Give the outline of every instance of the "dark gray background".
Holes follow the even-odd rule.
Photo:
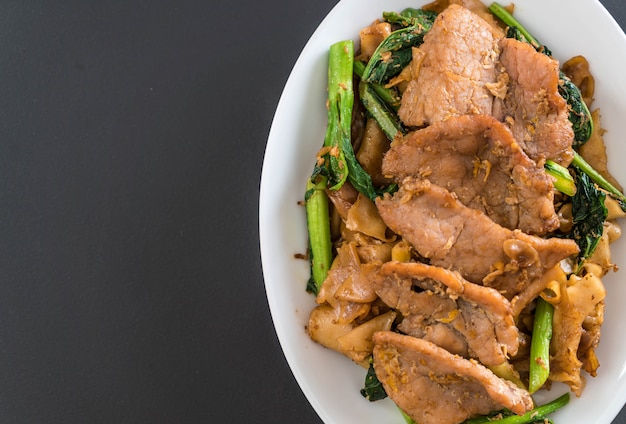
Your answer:
[[[266,138],[283,85],[304,44],[326,13],[334,6],[335,0],[239,2],[136,0],[100,2],[71,0],[54,2],[0,1],[0,326],[0,423],[320,423],[289,371],[275,336],[265,296],[259,255],[257,214],[259,181]],[[626,6],[622,0],[603,0],[622,25],[626,25]],[[625,412],[615,422],[626,423]]]

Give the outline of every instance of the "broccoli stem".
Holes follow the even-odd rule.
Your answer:
[[[309,286],[316,295],[326,277],[332,261],[332,247],[330,231],[330,223],[328,203],[328,198],[325,191],[328,180],[326,176],[318,175],[315,182],[310,179],[307,182],[305,198],[305,204],[308,234],[309,238],[309,255],[311,267],[311,276],[312,282]]]
[[[533,330],[530,351],[529,390],[531,394],[537,391],[547,380],[550,372],[549,355],[549,350],[552,333],[552,325],[554,310],[554,306],[540,297],[537,300],[534,318]]]
[[[577,152],[574,152],[574,156],[572,164],[576,165],[579,169],[590,177],[598,186],[606,191],[619,202],[622,209],[626,211],[626,196],[616,188],[581,157]]]
[[[544,423],[547,415],[552,413],[565,405],[569,402],[570,397],[569,393],[565,393],[556,399],[548,403],[533,409],[523,415],[511,415],[498,419],[492,416],[479,417],[467,419],[463,424],[486,424],[490,423],[507,424],[527,424],[539,422]]]
[[[555,178],[554,187],[559,191],[571,197],[576,193],[576,185],[574,180],[568,169],[550,160],[546,160],[544,167],[547,174]]]

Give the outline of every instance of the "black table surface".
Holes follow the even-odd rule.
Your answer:
[[[264,149],[275,107],[291,69],[306,41],[337,0],[216,2],[189,0],[132,0],[105,2],[69,0],[56,2],[26,0],[0,2],[0,286],[0,423],[321,423],[290,372],[274,332],[263,284],[258,238],[258,193]],[[626,4],[621,0],[602,0],[621,25],[626,27]],[[626,410],[614,422],[626,424]]]

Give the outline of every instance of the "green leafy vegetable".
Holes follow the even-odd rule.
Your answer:
[[[437,15],[435,12],[421,9],[411,8],[407,8],[400,12],[383,12],[383,19],[388,22],[404,27],[424,25],[432,25]]]
[[[525,414],[520,416],[513,413],[507,410],[501,411],[498,413],[487,416],[471,418],[465,421],[463,424],[486,424],[494,422],[500,424],[545,424],[546,420],[551,423],[552,422],[547,416],[557,410],[566,405],[569,401],[570,397],[569,393],[565,393],[556,399],[548,403],[533,409]]]
[[[530,351],[529,386],[529,393],[535,393],[547,380],[550,372],[549,355],[549,349],[552,336],[552,326],[554,310],[553,305],[545,301],[543,298],[539,297],[536,305]]]
[[[341,147],[344,154],[348,170],[348,179],[355,189],[372,200],[379,196],[379,194],[373,184],[371,177],[362,167],[355,156],[352,145],[349,140],[343,137]]]
[[[420,11],[408,16],[400,14],[403,19],[407,19],[411,25],[394,31],[387,37],[382,42],[374,52],[363,73],[362,79],[367,82],[384,83],[397,74],[409,63],[412,58],[412,52],[411,47],[421,45],[425,34],[430,30],[436,17],[436,13],[415,9],[410,10]]]
[[[626,196],[621,191],[616,188],[581,157],[577,152],[574,152],[574,156],[572,164],[577,166],[580,170],[586,174],[601,188],[607,191],[612,197],[618,201],[622,210],[626,211]]]
[[[576,149],[588,141],[591,136],[593,129],[593,122],[591,114],[586,104],[578,87],[562,72],[560,72],[560,80],[558,88],[559,93],[570,107],[569,117],[574,133],[574,141],[573,145]]]
[[[371,402],[384,399],[388,396],[384,388],[376,375],[373,364],[372,358],[370,358],[369,365],[365,380],[364,388],[360,392],[363,397],[367,398]]]
[[[575,170],[576,192],[572,199],[573,226],[571,232],[566,236],[576,241],[580,249],[579,260],[581,261],[587,258],[593,254],[603,233],[603,226],[607,216],[608,212],[604,202],[606,197],[605,193],[597,188],[589,176],[573,164],[571,168]]]
[[[395,88],[388,88],[381,84],[375,83],[367,83],[363,81],[363,83],[368,84],[381,100],[385,102],[388,107],[395,111],[397,111],[400,105],[401,98],[398,92]],[[366,63],[359,61],[354,61],[354,73],[361,79],[365,69]]]

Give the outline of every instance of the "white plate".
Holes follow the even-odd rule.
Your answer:
[[[307,240],[304,209],[298,202],[302,200],[306,179],[311,173],[315,155],[322,144],[326,125],[326,85],[328,48],[334,42],[350,38],[357,42],[359,30],[381,16],[381,12],[419,6],[426,3],[419,0],[341,0],[323,21],[308,42],[293,69],[280,99],[268,139],[261,181],[259,221],[262,263],[268,300],[277,334],[291,370],[306,396],[323,421],[328,424],[362,423],[391,424],[405,422],[389,399],[371,404],[359,394],[366,373],[348,359],[311,341],[305,331],[308,316],[315,303],[312,296],[304,291],[309,275],[309,264],[293,255],[306,252]],[[622,183],[626,183],[626,168],[621,162],[626,156],[626,143],[623,139],[626,132],[626,79],[623,75],[626,65],[626,38],[618,25],[597,0],[578,1],[574,7],[569,0],[516,0],[515,16],[543,43],[552,49],[554,56],[561,61],[580,53],[588,58],[596,81],[595,107],[601,108],[612,172]],[[582,398],[572,397],[570,404],[553,416],[558,423],[579,422],[610,423],[626,400],[626,339],[620,329],[626,321],[626,240],[619,240],[614,246],[614,261],[625,270],[604,278],[608,293],[605,320],[598,354],[601,365],[596,378],[589,377]],[[544,397],[549,400],[564,391],[558,388]]]

